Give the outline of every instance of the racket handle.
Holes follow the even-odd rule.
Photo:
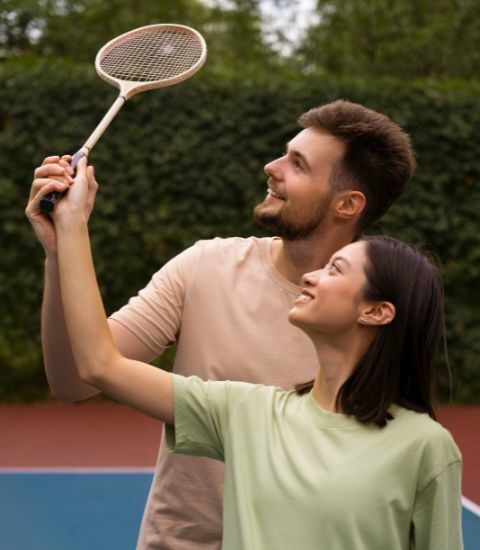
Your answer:
[[[66,192],[61,193],[57,192],[51,192],[41,199],[40,204],[40,208],[43,212],[47,214],[51,213],[54,209],[57,202]],[[70,165],[73,170],[73,175],[75,175],[77,165],[80,159],[87,155],[81,150],[80,150],[73,155]]]

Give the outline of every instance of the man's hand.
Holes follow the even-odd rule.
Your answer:
[[[87,158],[83,156],[78,163],[74,182],[69,186],[67,195],[61,199],[55,209],[50,215],[57,229],[64,224],[67,228],[71,223],[78,221],[82,224],[87,224],[92,205],[91,200],[91,195],[96,192],[98,186],[95,179],[92,165],[87,167]]]
[[[57,156],[46,157],[40,166],[35,170],[28,203],[25,212],[33,228],[38,239],[42,245],[47,256],[56,254],[56,236],[54,223],[50,215],[44,213],[40,208],[40,201],[44,196],[53,191],[62,192],[68,191],[74,183],[73,172],[70,166],[71,156],[67,155],[61,157]],[[98,185],[93,174],[93,167],[89,167],[87,173],[87,196],[82,201],[84,209],[84,214],[87,220],[92,212]],[[61,204],[65,199],[60,199],[57,204],[54,213],[55,217],[61,217],[64,210],[70,209],[71,204]]]

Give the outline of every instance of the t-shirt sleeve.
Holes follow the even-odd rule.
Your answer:
[[[131,298],[127,304],[116,312],[110,315],[110,319],[120,323],[136,336],[151,350],[157,355],[161,355],[167,347],[176,342],[179,333],[186,294],[199,266],[203,251],[202,240],[192,246],[171,260],[157,272],[153,276],[148,285],[135,296]]]
[[[165,425],[165,432],[166,442],[169,450],[177,453],[198,456],[205,456],[223,461],[225,457],[225,440],[228,434],[229,418],[234,404],[237,404],[253,385],[247,383],[223,381],[204,381],[195,376],[185,377],[178,375],[172,375],[173,379],[174,413],[174,425]]]
[[[436,468],[440,461],[444,461],[442,469],[434,469],[425,486],[421,486],[417,495],[413,513],[413,523],[414,543],[412,547],[416,550],[463,550],[461,514],[461,456],[449,433],[447,437],[443,435],[441,444],[437,444],[429,450],[430,457],[425,461]]]

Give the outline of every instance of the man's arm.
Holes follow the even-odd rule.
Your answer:
[[[56,257],[51,257],[46,261],[45,274],[45,287],[42,311],[42,342],[45,370],[50,388],[55,398],[69,402],[81,401],[89,398],[98,393],[98,389],[83,382],[78,374],[71,348],[65,323],[65,317],[60,292],[58,268],[58,262]],[[137,337],[119,323],[108,319],[109,326],[115,342],[121,354],[129,358],[149,363],[155,358],[155,354]]]
[[[51,390],[55,398],[69,402],[81,401],[98,393],[97,389],[84,383],[79,376],[75,364],[67,332],[59,284],[58,264],[56,256],[46,260],[45,271],[45,285],[41,323],[41,336],[46,376]]]
[[[63,157],[53,156],[47,157],[35,172],[26,214],[46,254],[44,298],[42,308],[42,343],[46,375],[52,392],[56,398],[69,402],[81,401],[98,393],[98,389],[81,381],[74,360],[66,328],[62,301],[60,293],[57,250],[57,242],[55,228],[50,217],[44,214],[34,207],[39,192],[64,191],[73,183],[72,172],[69,166],[71,158],[67,155]],[[156,355],[128,330],[114,321],[109,321],[113,336],[122,354],[149,363]],[[87,219],[92,211],[97,187],[96,180],[89,183],[89,195],[85,206]],[[61,203],[56,208],[62,208]]]
[[[93,170],[86,171],[86,158],[79,162],[76,182],[70,187],[69,192],[52,214],[56,229],[58,256],[58,271],[66,332],[71,345],[71,353],[81,381],[97,388],[114,398],[167,423],[173,422],[173,400],[171,375],[145,363],[128,359],[119,352],[109,328],[96,279],[91,253],[85,209],[88,193],[89,182],[93,177]],[[32,210],[39,209],[40,200],[44,193],[42,190],[33,201]]]

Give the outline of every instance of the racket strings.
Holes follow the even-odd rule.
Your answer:
[[[104,72],[112,77],[120,80],[145,82],[162,80],[176,77],[191,69],[201,58],[203,51],[202,45],[198,38],[194,35],[174,30],[161,30],[163,31],[140,33],[118,43],[110,50],[105,55],[100,61],[100,67]]]

